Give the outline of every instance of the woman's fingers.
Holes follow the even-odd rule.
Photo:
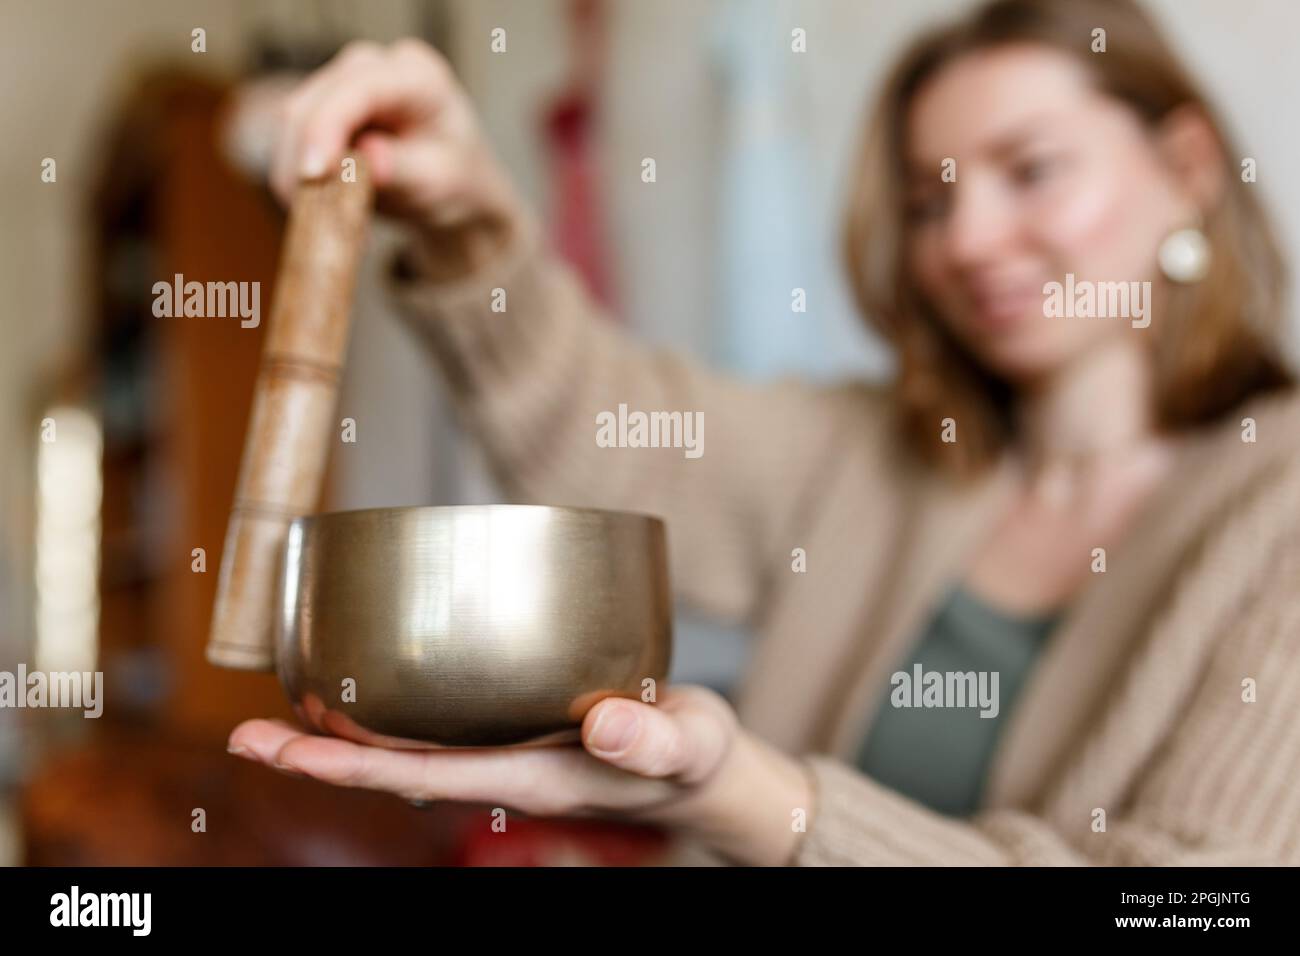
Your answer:
[[[396,172],[396,163],[394,153],[397,143],[397,136],[378,130],[369,130],[361,134],[356,141],[356,151],[365,158],[373,182],[378,189],[388,188],[394,181]]]
[[[274,757],[289,739],[302,735],[302,731],[280,720],[255,719],[243,722],[234,729],[228,741],[228,750],[238,755],[251,757],[265,763],[274,765]]]
[[[417,72],[386,59],[336,75],[318,97],[312,100],[297,143],[297,175],[307,178],[323,174],[330,165],[337,162],[355,133],[371,123],[381,121],[394,125],[425,113],[431,117],[437,102],[446,94],[433,71]]]
[[[452,145],[431,137],[405,138],[377,131],[367,131],[358,139],[356,149],[366,160],[376,187],[387,192],[390,204],[400,211],[418,213],[428,224],[437,226],[454,224],[467,216],[475,200],[466,195],[468,174],[461,159]]]
[[[443,751],[409,751],[366,746],[335,738],[301,735],[288,740],[275,755],[276,766],[336,785],[386,791],[414,800],[446,800],[508,806],[531,814],[562,815],[578,811],[590,804],[592,791],[607,771],[574,746]]]
[[[339,55],[303,80],[289,97],[285,105],[283,122],[272,158],[270,181],[272,188],[283,202],[288,203],[298,180],[301,161],[300,147],[302,130],[315,112],[316,106],[339,73],[347,68],[354,55],[346,48]]]
[[[298,179],[319,177],[339,161],[355,134],[374,122],[397,129],[414,120],[431,120],[438,111],[439,104],[449,96],[453,80],[449,69],[434,51],[420,45],[397,45],[389,51],[367,43],[348,47],[323,68],[312,75],[292,97],[273,166],[272,185],[282,198],[288,198]]]
[[[229,738],[229,751],[281,769],[299,773],[336,785],[387,791],[412,799],[445,799],[472,802],[502,803],[524,809],[579,802],[575,793],[581,789],[583,764],[595,763],[577,747],[543,747],[527,749],[486,749],[447,751],[399,750],[362,745],[338,738],[306,734],[280,721],[250,720],[238,725]]]
[[[389,791],[411,799],[434,799],[442,796],[430,790],[423,762],[424,754],[366,746],[335,738],[301,735],[286,742],[275,757],[279,766],[336,785]]]

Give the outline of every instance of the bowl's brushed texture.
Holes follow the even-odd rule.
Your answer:
[[[658,518],[630,513],[544,506],[491,505],[487,506],[394,508],[321,514],[295,520],[289,531],[277,594],[276,653],[280,681],[302,719],[321,730],[361,741],[397,745],[486,746],[575,737],[584,714],[598,699],[613,695],[640,697],[647,678],[662,684],[669,664],[672,637],[671,604],[664,523]]]

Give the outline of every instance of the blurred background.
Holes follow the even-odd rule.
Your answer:
[[[964,0],[315,0],[0,0],[0,211],[0,669],[104,671],[106,709],[97,721],[76,711],[0,708],[0,864],[360,864],[633,863],[654,861],[659,835],[632,827],[511,820],[509,840],[484,840],[486,809],[440,805],[418,810],[393,797],[332,788],[271,773],[225,754],[224,738],[246,716],[290,716],[272,676],[217,671],[202,655],[265,324],[250,330],[229,319],[154,319],[151,286],[160,279],[261,281],[263,319],[268,318],[283,217],[263,183],[283,91],[351,38],[423,37],[451,59],[521,191],[542,213],[556,246],[609,309],[610,321],[753,379],[793,372],[814,379],[888,375],[889,359],[851,311],[835,257],[848,164],[875,81],[914,29],[965,6]],[[358,454],[334,454],[323,509],[500,500],[472,446],[453,424],[435,371],[386,303],[380,273],[397,237],[377,229],[363,276],[339,414],[357,421]],[[1258,165],[1260,183],[1294,255],[1300,235],[1300,127],[1281,121],[1300,82],[1300,7],[1288,0],[1152,0],[1154,8]],[[681,610],[673,677],[728,690],[746,660],[747,635]],[[771,312],[794,285],[807,289],[808,313]],[[639,180],[644,156],[658,164],[653,191]],[[806,29],[808,53],[790,54],[792,29]],[[490,51],[493,29],[506,30],[506,52]],[[57,442],[41,441],[46,421],[57,423]]]

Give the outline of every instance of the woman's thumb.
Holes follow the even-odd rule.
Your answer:
[[[648,704],[622,698],[608,698],[591,709],[583,721],[582,738],[588,751],[610,765],[647,777],[674,777],[688,783],[708,775],[726,752],[734,729],[734,721],[726,719],[727,710],[682,689],[661,704]]]
[[[367,131],[357,141],[356,148],[366,160],[375,186],[400,207],[421,214],[434,226],[455,225],[477,212],[466,178],[469,174],[456,159],[451,145],[429,138],[406,138],[379,131]]]

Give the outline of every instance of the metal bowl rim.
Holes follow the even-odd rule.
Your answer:
[[[316,513],[300,516],[293,519],[293,524],[303,526],[304,530],[323,521],[339,518],[354,518],[364,515],[381,513],[395,515],[416,514],[433,516],[449,512],[464,513],[475,512],[486,513],[506,511],[542,511],[579,516],[591,516],[646,521],[666,528],[664,517],[644,512],[571,506],[501,503],[484,504],[452,505],[431,506],[427,505],[376,507]]]

